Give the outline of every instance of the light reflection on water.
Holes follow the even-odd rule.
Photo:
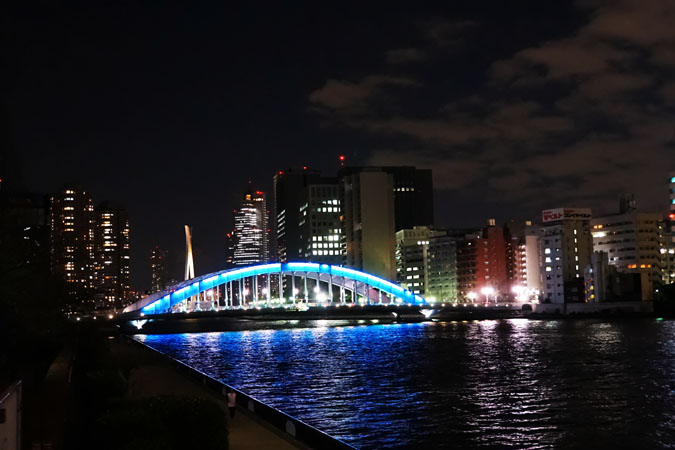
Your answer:
[[[147,335],[143,342],[241,389],[259,399],[357,447],[366,449],[391,447],[410,448],[577,448],[582,447],[665,448],[675,441],[675,322],[646,320],[606,322],[585,320],[567,321],[513,320],[328,327],[324,322],[317,328],[169,335]]]

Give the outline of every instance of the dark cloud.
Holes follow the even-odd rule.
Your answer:
[[[418,27],[421,31],[426,39],[432,44],[436,46],[448,46],[453,45],[461,41],[461,36],[468,31],[476,27],[478,22],[470,20],[449,20],[445,18],[435,17],[430,19],[418,21]]]
[[[386,62],[390,64],[404,64],[424,61],[428,58],[428,54],[424,51],[416,48],[401,48],[387,51],[385,55]]]
[[[400,145],[374,151],[370,159],[372,163],[400,162],[434,169],[436,187],[462,195],[479,188],[488,199],[499,195],[500,201],[536,208],[562,204],[597,206],[612,204],[619,192],[634,192],[644,207],[662,210],[666,202],[664,182],[667,171],[674,169],[675,84],[671,81],[675,60],[675,2],[657,0],[625,1],[578,3],[588,20],[567,36],[523,48],[493,62],[487,70],[485,82],[472,92],[446,98],[443,107],[409,114],[391,113],[366,109],[360,116],[333,115],[335,123],[365,132],[374,137],[400,138]],[[434,19],[421,28],[433,45],[448,44],[464,31],[478,26],[473,22],[450,22]]]
[[[343,114],[363,111],[367,104],[369,99],[377,93],[388,86],[415,86],[416,82],[410,78],[379,75],[365,77],[357,82],[330,79],[319,89],[311,93],[309,99],[312,107],[316,110],[338,112]]]

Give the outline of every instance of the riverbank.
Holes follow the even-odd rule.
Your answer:
[[[128,338],[122,337],[110,341],[111,355],[118,360],[135,360],[134,367],[129,374],[127,398],[148,398],[154,396],[179,394],[193,398],[200,398],[215,402],[224,412],[228,411],[224,395],[216,395],[201,383],[196,382],[178,371],[161,355],[155,352],[144,348],[132,342]],[[307,448],[293,439],[282,436],[265,424],[257,420],[243,408],[239,408],[233,420],[227,415],[227,425],[229,432],[229,449],[234,450],[241,450],[270,448],[286,450]]]
[[[609,302],[603,303],[539,304],[523,308],[512,305],[487,306],[470,304],[419,307],[374,305],[350,307],[338,306],[309,308],[303,311],[293,311],[281,309],[262,309],[210,311],[139,316],[124,315],[106,323],[115,331],[124,334],[168,334],[255,330],[266,329],[270,330],[324,326],[347,326],[377,324],[412,323],[427,321],[460,321],[526,318],[537,320],[551,320],[581,318],[603,319],[661,317],[660,311],[655,311],[652,302]]]

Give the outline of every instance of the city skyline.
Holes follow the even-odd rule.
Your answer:
[[[535,219],[542,208],[565,204],[591,208],[597,215],[611,213],[620,192],[634,192],[641,210],[662,211],[664,187],[658,181],[672,168],[664,163],[672,152],[673,87],[667,76],[673,67],[672,47],[675,37],[666,20],[673,9],[664,2],[532,6],[523,2],[426,10],[364,8],[358,18],[337,10],[280,11],[263,16],[247,9],[205,11],[196,6],[165,10],[155,19],[154,11],[143,6],[90,7],[84,10],[49,8],[41,15],[17,5],[6,17],[11,45],[3,83],[13,89],[3,94],[3,142],[11,142],[14,155],[3,160],[21,161],[23,186],[42,193],[55,192],[67,181],[86,186],[93,197],[113,199],[126,206],[134,224],[131,264],[135,284],[150,278],[145,255],[156,244],[176,255],[182,255],[182,226],[188,222],[195,230],[195,258],[206,272],[222,265],[224,231],[232,228],[228,212],[234,208],[234,193],[249,181],[271,193],[271,176],[278,170],[306,165],[331,176],[341,167],[337,156],[345,154],[347,165],[408,165],[434,169],[436,225],[443,226],[476,226],[489,217]],[[74,33],[67,36],[52,33],[54,23],[69,23]],[[118,35],[116,23],[128,23],[122,40],[105,38]],[[257,33],[264,29],[278,37],[274,45]],[[180,257],[171,259],[172,275],[183,265]],[[230,42],[229,33],[255,37]],[[10,186],[16,172],[0,174]],[[124,21],[130,7],[138,22]],[[184,166],[200,176],[180,175]],[[177,162],[187,152],[188,164]]]

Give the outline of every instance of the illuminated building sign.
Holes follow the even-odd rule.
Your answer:
[[[561,220],[576,220],[574,219],[590,220],[592,217],[590,209],[586,208],[559,208],[555,209],[546,210],[542,211],[542,222],[546,223],[549,222]]]

